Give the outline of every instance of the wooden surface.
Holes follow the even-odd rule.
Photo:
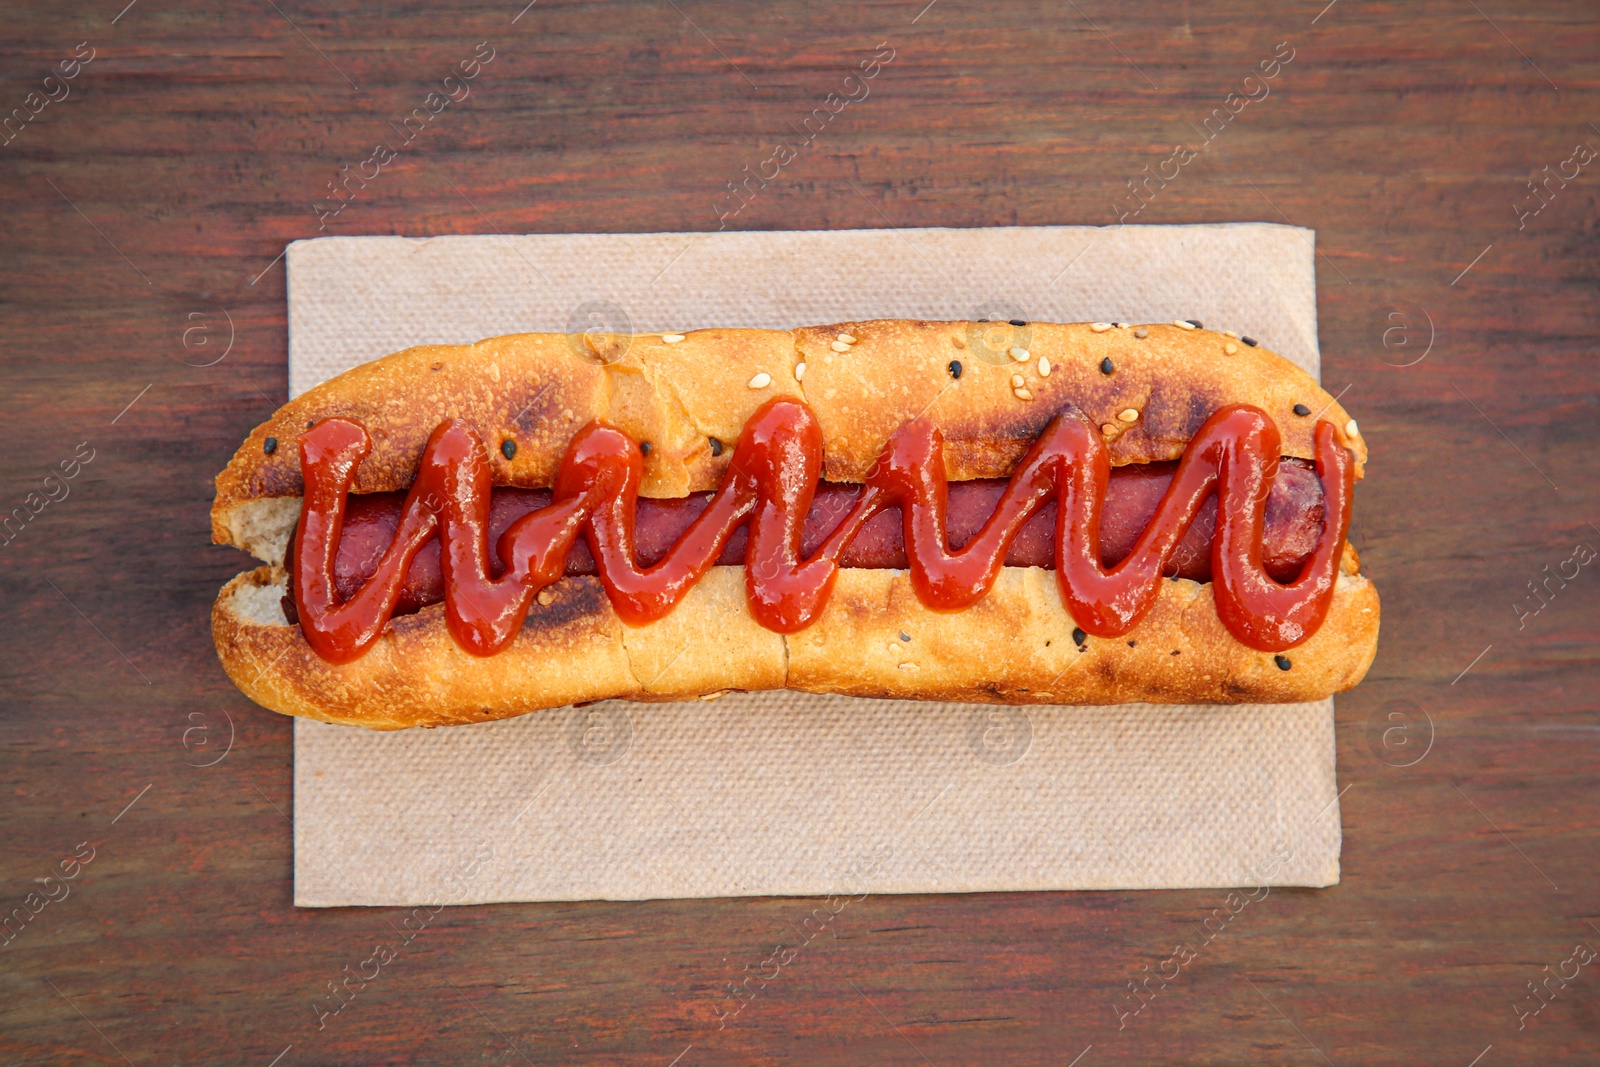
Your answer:
[[[1600,1053],[1600,960],[1535,1002],[1527,984],[1573,968],[1574,945],[1599,945],[1597,563],[1581,566],[1536,615],[1528,586],[1600,541],[1595,354],[1599,164],[1549,182],[1543,209],[1518,221],[1531,176],[1600,144],[1596,8],[1583,0],[1186,4],[865,4],[561,3],[486,5],[231,3],[101,0],[94,4],[9,4],[0,16],[0,108],[17,108],[83,40],[95,56],[0,152],[4,385],[0,389],[0,505],[43,507],[0,552],[6,654],[0,667],[0,905],[14,909],[77,851],[94,857],[0,952],[0,1063],[386,1063],[801,1064],[1114,1063],[1591,1064]],[[1352,535],[1385,600],[1384,641],[1368,681],[1338,702],[1344,881],[1329,891],[1272,891],[1205,944],[1195,928],[1226,901],[1223,891],[872,897],[852,906],[721,1030],[726,993],[794,934],[813,902],[788,899],[479,907],[444,911],[319,1031],[312,999],[395,935],[396,912],[291,908],[290,722],[249,706],[220,673],[207,632],[211,597],[244,560],[207,542],[210,481],[242,436],[285,398],[284,243],[319,233],[315,202],[483,41],[495,58],[324,231],[409,234],[712,229],[727,182],[754,168],[883,41],[895,50],[865,99],[850,105],[728,225],[749,229],[1114,222],[1127,182],[1203,136],[1203,120],[1284,40],[1295,56],[1132,222],[1288,221],[1317,230],[1324,381],[1359,418],[1373,452]],[[1199,950],[1137,1016],[1126,984],[1162,969],[1180,942]],[[43,479],[83,443],[94,457],[45,505]]]

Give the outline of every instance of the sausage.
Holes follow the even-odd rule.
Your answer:
[[[1294,580],[1322,534],[1324,512],[1321,485],[1308,461],[1283,458],[1265,507],[1263,562],[1268,575],[1283,583]],[[1121,466],[1112,470],[1102,520],[1102,564],[1110,568],[1129,554],[1167,489],[1177,462]],[[373,573],[392,540],[406,494],[393,492],[350,496],[334,573],[339,598],[350,598]],[[641,566],[655,565],[706,506],[710,492],[674,499],[639,498],[636,517],[636,557]],[[870,519],[842,556],[843,567],[872,569],[904,569],[907,565],[899,508],[889,508]],[[961,549],[981,528],[1009,483],[996,479],[952,482],[948,493],[948,532],[951,549]],[[1211,551],[1217,505],[1214,494],[1207,499],[1174,553],[1169,575],[1204,582],[1211,579]],[[444,599],[439,540],[434,537],[417,554],[409,570],[395,614],[408,614]],[[1026,523],[1006,553],[1007,566],[1054,568],[1056,503],[1052,500]],[[802,552],[809,557],[854,503],[861,486],[824,482],[819,484],[802,536]],[[491,498],[490,537],[491,562],[497,574],[502,566],[495,549],[500,535],[519,517],[550,504],[551,491],[496,487]],[[597,571],[586,541],[579,538],[566,560],[567,575],[593,575]],[[748,535],[742,526],[733,532],[717,563],[743,565]],[[291,595],[283,598],[290,623],[298,622]]]

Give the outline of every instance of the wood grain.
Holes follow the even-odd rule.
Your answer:
[[[1600,1045],[1600,977],[1587,966],[1520,1028],[1515,1007],[1582,942],[1597,945],[1600,576],[1585,566],[1534,615],[1528,585],[1600,538],[1596,168],[1550,188],[1540,213],[1518,222],[1533,175],[1600,141],[1600,26],[1582,0],[1504,2],[974,5],[960,0],[843,5],[670,3],[334,4],[112,2],[89,7],[13,3],[0,16],[0,113],[19,107],[86,40],[95,58],[0,151],[4,221],[0,513],[19,506],[86,440],[94,456],[0,551],[8,652],[0,663],[0,906],[16,908],[85,841],[95,856],[0,952],[0,1058],[9,1063],[853,1063],[1364,1063],[1588,1063]],[[722,1030],[719,998],[797,932],[813,902],[790,900],[500,906],[445,910],[319,1031],[311,999],[398,934],[391,910],[291,908],[290,724],[244,702],[218,668],[206,628],[211,597],[242,560],[207,543],[210,482],[239,439],[285,398],[284,243],[320,232],[313,203],[485,41],[495,58],[322,232],[430,234],[714,229],[725,185],[756,166],[883,41],[895,50],[865,99],[848,107],[728,225],[746,228],[1112,223],[1127,182],[1157,168],[1285,40],[1295,57],[1136,217],[1137,222],[1288,221],[1317,230],[1325,383],[1359,419],[1374,456],[1357,501],[1354,539],[1385,600],[1384,641],[1369,681],[1338,702],[1345,880],[1331,891],[1277,891],[1244,909],[1135,1017],[1126,984],[1157,970],[1227,896],[1220,891],[870,898],[850,907]]]

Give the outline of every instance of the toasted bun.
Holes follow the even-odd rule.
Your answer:
[[[213,633],[225,670],[248,696],[276,712],[381,729],[481,721],[597,699],[672,700],[739,690],[786,688],[882,697],[1055,704],[1296,702],[1321,698],[1359,683],[1376,653],[1378,597],[1348,550],[1328,619],[1311,639],[1289,653],[1291,669],[1235,640],[1216,615],[1210,584],[1168,580],[1152,613],[1124,639],[1073,641],[1074,625],[1047,570],[1008,567],[986,598],[960,613],[933,612],[918,602],[903,571],[845,569],[820,620],[788,638],[763,629],[747,610],[742,567],[715,567],[667,618],[639,628],[621,622],[596,578],[566,578],[544,591],[511,647],[490,658],[475,658],[454,644],[440,604],[393,620],[377,645],[350,665],[319,659],[281,610],[284,547],[299,515],[302,486],[296,437],[310,424],[335,415],[364,423],[374,441],[353,490],[362,493],[407,489],[431,431],[447,417],[464,421],[488,443],[495,485],[548,487],[570,437],[595,418],[650,444],[642,493],[674,498],[717,487],[734,452],[730,446],[749,416],[775,394],[796,395],[813,409],[824,431],[826,479],[860,482],[896,428],[926,414],[941,428],[950,480],[1005,477],[1051,418],[1070,403],[1105,428],[1114,465],[1176,460],[1204,421],[1226,403],[1252,403],[1276,420],[1286,456],[1312,459],[1315,422],[1332,421],[1361,474],[1367,451],[1346,411],[1309,376],[1281,357],[1223,334],[1169,324],[1138,327],[880,320],[783,331],[724,329],[629,337],[522,334],[467,345],[415,347],[341,374],[293,400],[255,429],[217,479],[212,536],[273,564],[239,576],[222,589],[213,611]],[[511,460],[496,446],[509,439],[518,445]]]
[[[1281,429],[1283,455],[1311,459],[1315,422],[1331,421],[1356,458],[1359,477],[1367,454],[1362,438],[1346,434],[1350,416],[1309,375],[1280,356],[1215,332],[1162,324],[1097,332],[1089,325],[877,320],[795,330],[708,329],[667,344],[659,334],[627,337],[521,334],[460,346],[421,346],[370,362],[322,383],[286,404],[253,431],[218,478],[212,512],[213,538],[279,564],[303,488],[296,439],[310,423],[338,415],[366,425],[374,447],[357,472],[355,493],[409,488],[429,434],[445,418],[461,419],[489,444],[494,485],[547,488],[571,437],[596,418],[650,444],[641,495],[668,498],[716,488],[733,456],[731,447],[713,457],[710,438],[732,445],[753,411],[777,394],[801,397],[815,412],[824,432],[826,479],[859,483],[896,429],[922,414],[934,419],[944,436],[947,476],[952,480],[1005,477],[1054,415],[1067,403],[1116,432],[1109,442],[1113,465],[1176,460],[1204,421],[1222,405],[1247,402],[1267,412]],[[1020,373],[1033,400],[1019,399],[1011,382]],[[841,333],[857,339],[841,354],[830,347]],[[518,444],[512,460],[495,447],[509,438]],[[753,389],[749,382],[764,372],[771,384]],[[1010,358],[1011,347],[1028,351],[1025,363]],[[1131,424],[1117,417],[1130,409],[1139,415]],[[962,363],[959,380],[951,375],[951,360]],[[271,455],[263,447],[269,436],[278,443]],[[1296,403],[1310,410],[1309,418],[1294,414]]]
[[[596,578],[565,578],[549,588],[548,604],[535,604],[513,645],[490,658],[473,657],[453,642],[440,604],[394,620],[376,646],[351,664],[335,665],[322,661],[277,606],[284,591],[282,570],[263,566],[228,583],[213,607],[212,630],[224,668],[245,695],[273,711],[383,730],[488,721],[572,703],[614,698],[655,701],[784,688],[851,695],[1007,704],[1272,703],[1312,701],[1358,684],[1371,662],[1379,626],[1379,601],[1373,585],[1360,575],[1341,575],[1326,623],[1307,643],[1290,651],[1291,669],[1235,640],[1217,617],[1209,584],[1166,580],[1153,612],[1125,638],[1073,643],[1074,622],[1062,606],[1051,571],[1006,567],[991,593],[966,611],[933,612],[918,601],[903,571],[842,569],[834,595],[816,624],[788,638],[761,628],[746,607],[743,567],[714,567],[670,616],[640,628],[621,622]]]

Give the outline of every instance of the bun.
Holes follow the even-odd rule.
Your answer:
[[[1331,421],[1361,474],[1367,451],[1347,413],[1307,373],[1264,349],[1213,331],[1158,324],[1138,328],[878,320],[783,331],[720,329],[627,337],[523,334],[468,345],[416,347],[351,370],[290,401],[250,435],[217,480],[212,539],[249,551],[269,564],[225,585],[213,611],[213,631],[224,668],[245,693],[273,711],[383,729],[480,721],[597,699],[664,700],[779,687],[883,697],[1056,704],[1288,702],[1316,699],[1359,683],[1376,651],[1378,596],[1347,545],[1328,619],[1308,641],[1287,653],[1293,668],[1236,640],[1217,616],[1210,583],[1165,580],[1155,610],[1124,638],[1078,641],[1049,570],[1008,566],[983,600],[959,612],[930,611],[916,598],[905,571],[842,569],[830,604],[813,626],[787,637],[759,626],[745,603],[743,567],[714,567],[669,616],[638,628],[621,622],[597,578],[568,577],[543,590],[510,648],[489,658],[473,657],[454,644],[439,604],[391,620],[377,645],[351,664],[321,660],[282,613],[284,551],[298,516],[302,483],[295,440],[310,424],[337,415],[366,425],[374,447],[357,472],[355,493],[407,489],[432,429],[453,417],[486,442],[495,486],[548,487],[570,437],[597,418],[646,443],[642,496],[675,497],[717,488],[744,423],[761,404],[783,393],[805,400],[824,430],[826,480],[861,482],[894,430],[923,415],[940,427],[950,480],[1006,477],[1048,422],[1068,403],[1113,430],[1107,441],[1113,465],[1174,461],[1207,418],[1227,403],[1254,404],[1277,422],[1284,456],[1312,459],[1314,424]],[[999,348],[990,335],[1008,332],[1019,344]]]

